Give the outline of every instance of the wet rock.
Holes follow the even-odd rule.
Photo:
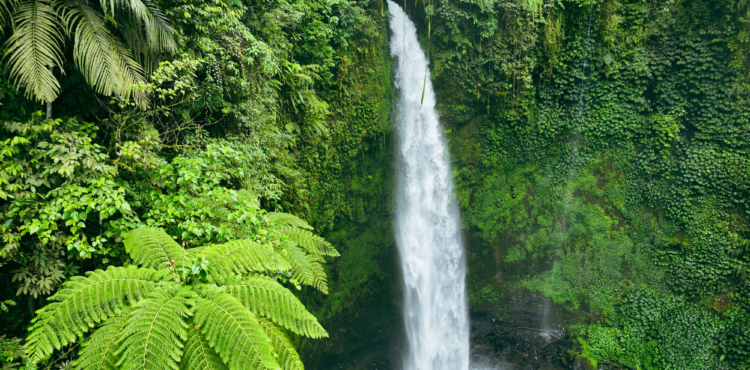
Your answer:
[[[594,366],[588,358],[581,357],[577,357],[574,362],[573,365],[572,370],[596,370],[595,366]]]

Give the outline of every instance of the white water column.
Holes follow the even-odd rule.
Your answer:
[[[467,370],[469,366],[469,325],[465,287],[465,259],[460,230],[459,212],[453,193],[449,156],[435,107],[435,99],[425,55],[418,42],[415,26],[400,7],[389,0],[389,10],[394,16],[390,23],[391,30],[390,51],[396,62],[394,83],[399,92],[396,130],[398,139],[397,162],[397,188],[396,241],[399,249],[404,282],[404,316],[408,346],[404,361],[404,370]]]

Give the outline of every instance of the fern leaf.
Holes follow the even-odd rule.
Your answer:
[[[275,323],[299,335],[315,338],[328,337],[327,333],[312,314],[308,312],[298,298],[287,289],[270,277],[260,275],[252,277],[244,278],[236,276],[228,278],[223,286],[227,292],[252,311],[271,320]]]
[[[268,369],[281,370],[273,355],[273,351],[268,338],[258,322],[255,315],[234,298],[218,289],[211,289],[205,293],[205,297],[196,299],[194,321],[210,344],[220,356],[229,369]]]
[[[129,266],[131,267],[112,267],[106,270],[99,270],[88,272],[86,277],[74,277],[67,281],[59,291],[48,299],[53,302],[37,311],[37,316],[33,321],[27,341],[27,347],[32,362],[37,362],[49,356],[55,350],[75,341],[97,324],[120,313],[123,308],[136,302],[165,282],[170,277],[167,272]]]
[[[301,229],[297,227],[289,225],[279,225],[278,229],[288,235],[289,239],[293,241],[312,254],[335,257],[339,257],[340,255],[332,245],[323,238],[307,230]]]
[[[47,103],[55,100],[61,88],[51,68],[56,66],[62,68],[64,58],[62,51],[64,40],[63,28],[58,15],[51,3],[37,0],[23,2],[17,8],[13,17],[14,31],[5,44],[8,49],[6,54],[7,65],[10,70],[9,76],[15,88],[19,90],[23,89],[27,98]]]
[[[289,270],[289,264],[282,258],[269,246],[261,245],[250,240],[238,240],[219,245],[213,245],[203,250],[201,254],[209,261],[210,270],[209,271],[216,280],[220,279],[233,273],[243,275],[252,272],[261,272],[282,271]]]
[[[199,246],[201,247],[197,247],[186,249],[184,251],[186,260],[189,261],[194,261],[198,259],[198,257],[207,247],[203,246]]]
[[[306,221],[294,215],[286,213],[277,212],[267,214],[267,219],[270,221],[293,226],[300,228],[309,230],[313,230],[313,227],[309,225]]]
[[[97,329],[84,343],[78,357],[73,364],[77,370],[118,370],[116,364],[119,359],[116,354],[119,348],[119,344],[120,334],[127,319],[125,313],[121,315],[115,316],[105,321],[104,325]]]
[[[271,343],[277,356],[277,359],[283,370],[304,370],[304,366],[300,359],[295,347],[288,336],[284,329],[276,325],[272,322],[261,317],[259,321],[261,326],[265,331],[266,335],[271,339]]]
[[[136,84],[146,82],[143,69],[134,59],[132,52],[118,40],[113,35],[107,28],[99,12],[84,2],[72,0],[61,1],[62,18],[70,35],[74,35],[74,60],[88,83],[100,94],[129,96],[131,87]]]
[[[323,293],[328,295],[327,276],[322,265],[316,256],[308,254],[298,248],[289,248],[286,257],[291,265],[292,277],[300,283],[304,285],[312,286]]]
[[[159,288],[153,291],[148,298],[137,303],[128,318],[122,332],[122,338],[120,346],[118,368],[125,370],[147,370],[179,369],[178,364],[182,356],[183,343],[187,340],[187,325],[183,319],[191,314],[188,305],[195,294],[190,287]]]
[[[188,338],[185,345],[182,360],[180,364],[180,369],[187,370],[226,370],[227,368],[220,357],[202,336],[199,327],[188,327]]]
[[[124,242],[126,250],[134,261],[146,267],[159,270],[165,269],[169,266],[173,266],[174,271],[180,271],[185,268],[188,268],[184,250],[172,237],[160,230],[149,228],[139,228],[131,231],[127,234]]]

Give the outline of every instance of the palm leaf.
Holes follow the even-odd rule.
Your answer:
[[[53,66],[61,67],[63,63],[63,56],[62,49],[64,37],[63,30],[59,15],[49,4],[39,0],[23,1],[17,8],[13,18],[13,22],[15,26],[14,32],[4,45],[8,48],[6,55],[7,67],[10,71],[9,76],[16,89],[23,90],[27,98],[43,102],[52,102],[58,96],[60,89],[59,83],[51,71]]]
[[[275,323],[299,335],[315,338],[328,337],[327,333],[312,314],[308,312],[296,296],[273,279],[266,276],[259,275],[253,277],[243,278],[236,276],[228,278],[222,286],[226,289],[227,293],[231,295],[252,311],[271,320]]]
[[[189,370],[226,370],[227,368],[220,357],[202,336],[199,326],[188,328],[188,338],[184,347],[182,360],[180,364],[180,369]]]
[[[251,272],[262,272],[285,271],[289,269],[290,265],[283,259],[269,246],[261,245],[250,240],[238,240],[219,245],[213,245],[203,250],[200,254],[206,258],[209,262],[210,270],[211,275],[216,279],[233,274],[243,275]]]
[[[125,313],[109,319],[86,340],[83,345],[78,357],[73,364],[77,370],[118,370],[116,364],[119,359],[116,354],[119,348],[119,344],[120,334],[127,319]]]
[[[84,2],[71,0],[61,2],[62,18],[69,34],[74,35],[74,60],[88,83],[99,93],[106,95],[120,95],[129,96],[133,85],[146,82],[142,67],[134,60],[132,52],[118,40],[113,35],[107,28],[99,12]],[[137,96],[136,100],[143,100],[142,96]]]
[[[195,295],[191,287],[174,288],[160,288],[153,291],[148,298],[135,305],[122,331],[122,339],[119,354],[120,360],[117,365],[120,370],[148,370],[179,369],[178,364],[182,356],[183,343],[187,340],[187,325],[183,319],[192,313],[188,308],[189,302]]]
[[[271,339],[271,343],[277,356],[277,360],[284,370],[303,370],[304,368],[302,361],[300,359],[295,347],[288,336],[284,329],[276,325],[267,319],[261,318],[259,321],[261,326],[265,331],[266,335]]]
[[[176,272],[184,268],[188,268],[184,250],[172,237],[160,230],[149,228],[139,228],[131,231],[127,234],[124,242],[126,250],[134,261],[148,268],[158,269],[165,269],[169,266],[173,266]]]
[[[131,266],[129,267],[112,267],[106,270],[99,270],[88,272],[86,277],[74,277],[67,281],[59,291],[48,299],[53,302],[37,311],[37,316],[33,321],[27,341],[27,347],[32,362],[37,362],[49,356],[55,350],[75,341],[97,324],[109,318],[120,314],[123,308],[136,302],[155,289],[157,285],[166,281],[170,277],[168,272]]]
[[[224,293],[217,289],[213,289],[206,292],[205,297],[196,300],[194,321],[210,344],[220,356],[229,369],[272,369],[281,370],[273,355],[273,351],[268,338],[258,322],[255,315],[229,294]]]
[[[166,15],[150,0],[143,0],[143,3],[149,12],[151,16],[148,23],[146,25],[146,34],[148,43],[153,51],[158,52],[164,52],[171,53],[177,51],[177,45],[173,36],[174,31]]]
[[[0,3],[0,27],[6,27],[7,23],[12,17],[11,13],[18,3],[18,0],[2,0]]]

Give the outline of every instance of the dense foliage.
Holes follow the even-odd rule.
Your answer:
[[[3,3],[7,67],[0,72],[0,213],[3,242],[0,257],[2,349],[0,364],[10,367],[36,361],[30,344],[13,337],[24,337],[37,308],[47,313],[67,288],[66,281],[82,281],[78,276],[103,274],[143,263],[125,251],[126,236],[133,228],[147,227],[166,232],[186,251],[248,238],[279,253],[286,265],[270,274],[271,280],[291,289],[320,318],[352,309],[378,270],[378,254],[361,256],[367,245],[349,244],[343,248],[342,266],[326,264],[339,257],[335,248],[318,235],[341,218],[355,218],[364,223],[365,196],[382,191],[383,170],[370,191],[348,190],[364,153],[384,149],[390,104],[390,71],[385,28],[386,17],[380,3],[337,1],[189,1],[106,3],[24,1]],[[78,341],[92,338],[83,329],[69,347],[52,340],[38,366],[67,368],[77,359]],[[198,305],[177,285],[161,293],[176,297],[198,316]],[[121,313],[96,332],[114,334],[104,329],[126,324],[130,313]],[[291,329],[289,348],[299,347],[301,338]],[[318,227],[317,233],[305,221],[279,211],[299,214]],[[363,167],[355,178],[374,179]],[[343,276],[338,271],[349,266],[357,273]],[[94,312],[92,325],[106,318]],[[143,293],[140,297],[149,302],[159,298]],[[130,81],[121,67],[133,68]],[[125,65],[117,58],[123,56],[133,64]],[[274,330],[287,336],[289,328]],[[331,289],[333,300],[325,298]]]
[[[583,315],[580,339],[589,346],[580,355],[642,369],[742,369],[750,366],[747,338],[748,299],[750,292],[748,276],[748,174],[750,170],[748,132],[747,2],[728,1],[631,1],[627,0],[458,2],[434,0],[429,6],[414,8],[430,46],[442,117],[448,122],[464,223],[474,241],[469,258],[470,300],[475,309],[504,304],[500,298],[510,289],[527,288]]]

